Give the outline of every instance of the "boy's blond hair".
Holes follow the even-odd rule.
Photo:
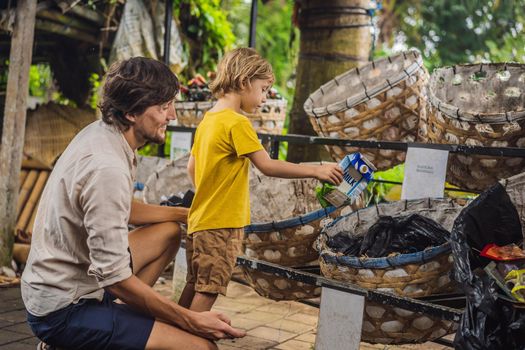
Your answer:
[[[219,98],[230,92],[238,92],[247,87],[251,81],[256,79],[265,80],[270,80],[271,84],[274,80],[273,70],[269,62],[258,54],[257,51],[251,48],[238,48],[227,53],[218,64],[217,74],[215,79],[209,85],[211,91],[216,98]]]

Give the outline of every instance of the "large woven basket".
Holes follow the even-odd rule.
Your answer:
[[[427,141],[418,132],[420,122],[426,122],[426,101],[425,90],[428,76],[419,51],[410,51],[371,62],[363,66],[346,72],[323,85],[306,100],[304,108],[309,117],[314,129],[320,136],[354,140],[378,140],[387,141],[422,142]],[[379,170],[387,169],[404,161],[406,153],[388,150],[360,150]],[[327,146],[328,149],[335,161],[339,161],[347,154],[358,150],[350,147]]]
[[[477,64],[461,65],[438,69],[431,75],[428,91],[429,100],[428,129],[422,129],[424,133],[428,132],[428,137],[431,142],[479,146],[510,147],[525,147],[525,65],[514,63],[500,63],[496,64]],[[521,172],[525,170],[525,160],[521,158],[513,158],[485,156],[470,156],[451,154],[449,158],[449,170],[447,180],[456,185],[475,190],[484,190],[497,181]]]
[[[248,113],[246,115],[250,120],[256,132],[272,134],[281,134],[286,116],[287,100],[283,99],[275,100],[269,99],[254,114]],[[196,127],[200,122],[207,111],[213,107],[216,101],[198,101],[196,102],[176,102],[175,107],[177,114],[177,125],[189,127]]]
[[[449,274],[453,261],[449,243],[410,254],[400,254],[382,258],[363,258],[347,256],[332,251],[326,244],[327,237],[343,232],[353,236],[363,236],[381,215],[392,216],[418,214],[432,219],[441,224],[445,229],[450,230],[456,217],[463,207],[448,200],[424,199],[418,200],[386,203],[360,210],[337,219],[326,227],[317,242],[317,246],[320,252],[320,263],[322,274],[327,277],[356,284],[369,289],[374,289],[408,297],[422,297],[454,290],[455,285],[450,279]],[[362,339],[369,342],[391,343],[423,342],[438,338],[453,331],[455,326],[449,322],[443,321],[405,310],[400,310],[389,305],[372,304],[368,300],[365,311],[371,309],[375,312],[365,312]]]

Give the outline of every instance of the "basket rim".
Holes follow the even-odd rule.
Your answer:
[[[286,229],[297,226],[303,226],[311,222],[322,218],[327,217],[339,208],[332,206],[327,207],[319,209],[296,217],[285,219],[278,221],[251,224],[244,227],[245,234],[251,233],[272,232],[281,230]]]
[[[449,204],[451,209],[457,207],[453,200],[445,198],[437,198],[425,197],[427,198],[413,199],[408,199],[392,202],[385,202],[381,203],[358,209],[349,213],[337,217],[323,229],[323,232],[331,227],[336,225],[339,221],[351,216],[358,216],[362,211],[369,210],[375,207],[377,211],[379,207],[387,206],[394,203],[398,203],[400,202],[405,203],[405,207],[407,210],[409,205],[420,203],[426,203],[429,207],[425,209],[431,209],[431,204]],[[426,208],[419,208],[424,209]]]
[[[481,113],[464,110],[449,103],[445,102],[436,96],[432,87],[440,72],[448,70],[453,70],[455,73],[457,69],[477,67],[480,66],[480,73],[485,66],[492,70],[501,67],[505,70],[509,67],[523,67],[525,72],[525,64],[521,64],[516,62],[502,62],[500,63],[479,63],[459,64],[451,66],[436,68],[432,73],[430,77],[427,92],[428,99],[431,105],[446,116],[446,117],[460,121],[471,121],[479,123],[507,123],[520,120],[525,119],[525,109],[517,111],[508,111],[496,113]]]
[[[339,255],[328,249],[322,249],[319,256],[327,263],[341,265],[354,268],[360,268],[381,269],[400,266],[415,263],[425,263],[437,256],[451,251],[451,246],[449,240],[442,245],[433,247],[417,252],[405,254],[400,254],[389,257],[370,258],[364,257],[358,257],[343,255]]]
[[[337,76],[323,85],[308,97],[303,106],[305,112],[311,117],[319,117],[342,112],[368,100],[391,88],[404,81],[424,67],[421,53],[416,49],[411,49],[401,53],[371,61],[363,66],[351,69]],[[324,91],[340,85],[338,81],[344,77],[356,73],[359,77],[359,70],[367,66],[374,66],[385,61],[402,56],[407,60],[412,58],[415,61],[391,79],[386,78],[382,84],[378,84],[373,90],[367,90],[364,82],[362,81],[363,87],[362,91],[347,98],[322,107],[314,107],[314,100],[318,97],[324,95]]]

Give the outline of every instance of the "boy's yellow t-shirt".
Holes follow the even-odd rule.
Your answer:
[[[191,153],[195,159],[195,178],[196,192],[190,209],[188,221],[188,233],[211,229],[244,227],[250,223],[249,172],[250,160],[244,155],[263,149],[255,131],[249,120],[244,116],[230,109],[226,109],[222,111],[206,113],[202,121],[197,128]]]

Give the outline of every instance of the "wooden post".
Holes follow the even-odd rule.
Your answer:
[[[14,240],[14,230],[16,223],[16,213],[19,185],[19,181],[24,141],[28,90],[29,70],[31,62],[37,0],[18,0],[14,28],[12,33],[4,116],[0,153],[0,266],[10,266]]]
[[[370,30],[373,25],[371,17],[366,10],[372,3],[368,0],[302,0],[295,3],[300,4],[300,10],[298,15],[300,31],[300,45],[298,61],[296,69],[296,85],[294,98],[290,115],[290,124],[288,132],[291,134],[316,135],[303,108],[304,103],[308,97],[312,93],[325,83],[347,70],[366,63],[369,58],[372,45],[372,36]],[[323,158],[330,159],[329,155],[322,146],[290,144],[288,150],[287,160],[292,162],[317,161]]]

